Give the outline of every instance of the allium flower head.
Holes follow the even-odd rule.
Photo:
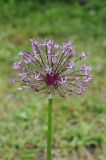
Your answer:
[[[22,82],[22,87],[19,87],[18,90],[22,90],[25,88],[30,88],[34,91],[36,92],[41,91],[43,92],[47,95],[59,95],[63,97],[67,95],[71,95],[74,93],[80,95],[85,91],[87,85],[91,80],[92,82],[92,77],[90,76],[91,68],[91,67],[84,64],[83,61],[87,58],[87,54],[83,52],[79,54],[77,52],[74,48],[72,43],[70,42],[60,45],[59,45],[53,42],[55,41],[49,39],[47,42],[47,40],[39,42],[38,42],[33,39],[31,40],[32,46],[32,51],[23,51],[19,53],[20,61],[16,62],[13,64],[13,68],[18,71],[17,78],[16,80],[12,80],[13,84],[17,83]]]

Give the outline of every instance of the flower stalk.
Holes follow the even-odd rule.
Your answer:
[[[48,131],[47,144],[47,160],[51,160],[52,158],[52,151],[51,153],[52,149],[52,107],[53,99],[51,98],[49,98],[48,105]]]

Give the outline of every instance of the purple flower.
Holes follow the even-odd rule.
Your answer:
[[[89,75],[89,74],[91,71],[91,67],[90,66],[86,66],[85,64],[83,65],[82,65],[80,69],[82,73],[86,74],[84,75]]]
[[[88,83],[92,81],[92,77],[90,75],[91,71],[91,67],[88,66],[84,64],[79,64],[78,61],[84,62],[82,60],[87,58],[87,57],[86,53],[82,52],[81,54],[78,54],[71,42],[66,43],[62,45],[57,44],[52,40],[51,39],[39,42],[38,42],[33,39],[31,40],[32,46],[32,50],[31,52],[27,51],[22,51],[24,52],[19,53],[21,61],[13,63],[13,68],[22,72],[18,73],[18,77],[17,80],[12,80],[13,85],[17,82],[22,82],[22,87],[19,87],[18,90],[22,90],[26,88],[30,88],[34,91],[36,92],[40,91],[45,93],[47,95],[59,95],[63,97],[63,96],[70,95],[74,93],[80,95],[84,92],[86,88]]]
[[[15,62],[13,65],[13,69],[21,69],[21,65],[20,67],[21,61],[18,62]]]
[[[85,87],[82,85],[77,86],[79,87],[79,92],[78,90],[77,94],[80,95],[85,91]]]
[[[11,83],[14,84],[17,82],[16,80],[12,79],[11,78]]]
[[[69,42],[62,45],[62,47],[63,51],[70,50],[74,49],[73,48],[72,42]]]
[[[34,79],[38,81],[40,77],[40,74],[35,74],[34,77]]]
[[[86,83],[91,82],[92,81],[92,77],[86,76],[85,78],[84,76],[83,82]]]
[[[81,59],[85,59],[86,61],[87,55],[88,57],[87,53],[83,52],[79,55],[80,60]]]
[[[23,80],[27,77],[27,73],[19,73],[18,76]]]
[[[30,53],[26,51],[25,51],[21,53],[21,56],[24,61],[24,62],[28,64],[29,63],[33,63],[33,58],[34,57],[30,56]]]
[[[69,69],[73,69],[74,67],[74,62],[69,62],[68,65],[67,69],[68,68]]]
[[[67,77],[61,77],[60,80],[60,84],[64,84],[63,85],[67,83]]]

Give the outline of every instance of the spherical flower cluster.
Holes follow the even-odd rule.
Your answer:
[[[22,87],[19,87],[18,90],[22,90],[26,88],[31,88],[33,91],[38,92],[38,91],[43,92],[47,95],[59,95],[63,97],[67,95],[71,95],[74,93],[80,95],[84,92],[89,82],[93,80],[92,79],[91,75],[90,77],[91,67],[86,65],[82,63],[87,57],[87,53],[83,52],[79,54],[77,52],[74,48],[72,43],[70,42],[60,45],[59,45],[53,42],[55,41],[49,39],[47,42],[47,40],[39,42],[38,42],[33,39],[31,40],[32,46],[32,50],[31,52],[27,51],[23,51],[19,53],[20,59],[20,61],[18,61],[13,64],[13,68],[18,71],[17,78],[13,80],[12,81],[13,84],[17,83],[22,82]]]

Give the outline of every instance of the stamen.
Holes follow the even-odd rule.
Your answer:
[[[58,79],[58,75],[53,72],[49,72],[45,74],[47,75],[44,77],[44,79],[45,83],[49,86],[56,86],[57,84]]]

